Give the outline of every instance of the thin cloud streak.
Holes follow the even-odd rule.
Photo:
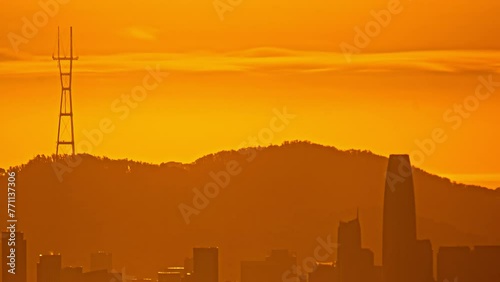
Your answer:
[[[426,51],[387,53],[370,53],[353,56],[351,63],[347,63],[342,53],[303,51],[273,48],[257,48],[237,52],[221,53],[198,52],[194,53],[141,53],[119,54],[103,56],[81,56],[75,69],[75,73],[100,74],[142,71],[145,65],[158,65],[165,71],[177,72],[196,73],[240,72],[275,73],[361,73],[396,72],[424,72],[457,74],[462,73],[497,73],[500,69],[500,51]],[[54,72],[54,63],[49,56],[45,57],[24,55],[15,57],[0,51],[0,75],[50,74]]]

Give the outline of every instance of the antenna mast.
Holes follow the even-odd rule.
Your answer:
[[[52,55],[53,60],[57,60],[60,74],[61,88],[62,89],[61,94],[60,108],[58,128],[58,135],[57,140],[56,155],[60,154],[60,148],[65,147],[70,147],[72,156],[75,152],[73,119],[72,100],[72,72],[73,60],[78,60],[79,56],[73,58],[72,26],[70,29],[70,56],[61,56],[60,35],[59,26],[58,28],[58,41],[57,56]],[[67,64],[63,67],[62,61],[69,61],[69,67]],[[66,152],[61,154],[69,154],[66,149]]]

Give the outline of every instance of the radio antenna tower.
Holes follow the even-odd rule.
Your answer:
[[[56,156],[61,152],[68,152],[68,150],[59,150],[64,147],[66,148],[71,147],[71,155],[75,155],[75,152],[73,118],[72,101],[72,72],[73,60],[78,60],[79,56],[73,58],[72,26],[70,29],[70,53],[69,57],[65,55],[61,56],[60,36],[59,27],[58,29],[57,56],[52,55],[53,60],[57,60],[60,74],[61,88],[62,89],[61,93],[60,110],[58,128],[58,135],[57,139]],[[65,62],[64,67],[61,61]],[[69,60],[69,66],[67,63]]]

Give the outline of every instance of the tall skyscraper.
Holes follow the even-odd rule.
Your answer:
[[[61,254],[51,254],[49,255],[40,255],[39,260],[37,264],[37,282],[60,282],[61,274]]]
[[[372,251],[368,249],[362,248],[361,235],[361,229],[358,212],[356,219],[346,222],[341,221],[338,230],[338,252],[336,266],[337,281],[342,282],[350,282],[375,281],[374,255]]]
[[[99,252],[91,254],[91,258],[90,267],[91,271],[104,270],[111,272],[112,268],[112,255],[113,254],[100,251]]]
[[[384,196],[383,223],[383,252],[382,256],[383,272],[385,282],[412,282],[416,281],[416,259],[417,255],[416,222],[416,215],[413,180],[410,160],[408,155],[391,155],[389,159],[386,177]]]
[[[219,278],[218,248],[214,247],[209,248],[193,248],[193,268],[194,282],[218,282]]]
[[[26,241],[22,232],[17,232],[13,233],[15,236],[15,241],[10,237],[11,233],[9,232],[2,232],[2,281],[7,282],[27,282],[26,252],[27,253]],[[8,265],[11,259],[11,248],[15,249],[14,255],[15,257],[15,274],[10,273],[11,266]]]
[[[361,233],[359,218],[346,222],[341,221],[338,230],[338,248],[337,263],[339,279],[337,280],[340,282],[359,282],[361,273]]]

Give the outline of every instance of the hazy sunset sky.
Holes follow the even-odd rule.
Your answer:
[[[499,144],[500,74],[499,1],[429,0],[401,1],[398,5],[401,13],[393,14],[387,24],[348,63],[339,46],[344,42],[354,46],[356,27],[363,29],[382,10],[397,2],[384,0],[320,1],[249,0],[217,2],[237,4],[220,17],[211,0],[80,1],[21,1],[2,2],[0,8],[0,118],[3,122],[0,143],[0,168],[22,164],[38,154],[55,154],[60,95],[59,75],[56,63],[50,57],[56,49],[58,25],[67,48],[69,26],[73,26],[75,51],[81,58],[75,63],[73,93],[77,152],[156,163],[172,161],[191,162],[204,155],[222,150],[238,149],[245,142],[250,145],[280,144],[287,140],[306,140],[343,149],[362,149],[386,156],[393,153],[423,152],[424,159],[412,161],[423,169],[456,181],[496,188],[500,186]],[[149,75],[147,67],[165,72],[169,75],[122,119],[114,107]],[[276,112],[285,109],[296,117],[269,141],[250,144],[248,139],[268,127]],[[77,144],[89,138],[82,132],[96,130],[103,119],[112,120],[114,131],[104,134],[101,142],[82,152]],[[454,107],[472,101],[481,79],[497,82],[496,90],[460,115]],[[443,142],[422,149],[418,143],[433,136],[435,130],[440,131]],[[25,26],[35,20],[34,30]],[[41,3],[48,3],[49,16]],[[13,38],[24,39],[13,44]]]

